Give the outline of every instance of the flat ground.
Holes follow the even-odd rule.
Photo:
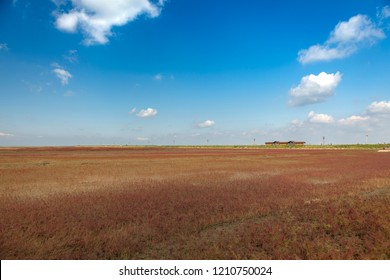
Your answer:
[[[390,259],[390,154],[367,150],[273,149],[163,148],[117,148],[70,147],[66,148],[0,148],[0,259]]]

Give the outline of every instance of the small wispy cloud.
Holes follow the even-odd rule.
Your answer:
[[[148,109],[143,109],[138,112],[137,116],[143,118],[147,118],[156,116],[158,113],[159,112],[155,109],[151,108],[146,108]]]
[[[57,68],[53,70],[53,71],[60,80],[62,85],[67,85],[69,82],[69,80],[72,76],[69,72],[63,69]]]
[[[14,135],[9,133],[1,132],[0,133],[0,137],[12,137],[16,135]]]
[[[73,97],[75,95],[73,91],[69,90],[65,92],[63,96],[66,97]]]
[[[162,78],[164,78],[162,74],[157,74],[152,78],[156,81],[160,81],[164,79]]]
[[[28,81],[24,80],[21,80],[22,83],[28,88],[30,92],[37,93],[41,93],[44,89],[44,85],[32,83]]]
[[[211,120],[207,120],[202,122],[196,123],[196,125],[197,127],[202,128],[209,128],[214,126],[215,125],[215,121]]]
[[[50,1],[58,7],[62,6],[66,4],[66,0],[52,0]]]
[[[53,73],[60,79],[61,83],[63,86],[68,84],[69,83],[69,79],[72,78],[72,75],[66,70],[62,68],[57,68],[60,66],[57,64],[53,64],[58,67],[54,69],[53,68]]]
[[[379,19],[380,23],[383,23],[384,20],[388,18],[390,18],[390,6],[386,6],[379,9],[378,8],[377,17]]]
[[[77,50],[69,50],[64,56],[63,54],[64,59],[72,63],[77,63],[78,61],[78,54]]]
[[[386,37],[384,31],[375,24],[368,16],[359,14],[350,18],[349,20],[338,23],[330,35],[327,41],[323,44],[314,45],[306,49],[300,50],[298,54],[298,61],[303,64],[320,61],[326,61],[348,57],[357,51],[362,48],[371,46]],[[383,16],[387,16],[387,9],[382,12]]]
[[[137,137],[136,139],[139,141],[145,142],[151,140],[147,137]]]
[[[9,49],[7,44],[5,43],[0,43],[0,51],[8,51]]]
[[[290,89],[289,93],[290,99],[288,103],[291,106],[295,107],[324,102],[328,98],[334,95],[336,88],[341,81],[342,75],[339,71],[334,74],[330,74],[322,72],[318,75],[311,74],[302,78],[300,84],[296,87]]]
[[[131,109],[128,113],[128,114],[132,115],[130,114],[135,114],[137,109],[135,107]]]

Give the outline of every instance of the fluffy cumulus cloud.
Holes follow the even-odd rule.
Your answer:
[[[338,23],[330,35],[327,41],[323,45],[318,44],[302,50],[298,54],[298,59],[302,64],[320,61],[327,61],[347,57],[354,53],[361,48],[373,45],[379,41],[385,38],[384,31],[380,28],[366,15],[356,15],[348,20]],[[385,10],[383,13],[387,13]]]
[[[368,120],[370,118],[367,116],[352,115],[352,116],[338,120],[338,123],[342,125],[347,125],[345,126],[361,124],[363,122]]]
[[[381,101],[377,102],[374,102],[369,105],[366,112],[369,115],[389,115],[390,117],[390,101]]]
[[[311,104],[323,102],[329,97],[334,95],[336,88],[341,81],[342,75],[338,72],[334,74],[330,74],[322,72],[318,75],[311,74],[302,78],[300,84],[296,87],[290,89],[289,93],[290,99],[288,103],[291,106],[303,106]]]
[[[154,2],[147,0],[112,0],[108,1],[104,0],[72,0],[71,10],[63,11],[59,8],[55,13],[56,18],[55,25],[59,30],[66,32],[75,33],[80,30],[84,34],[85,38],[84,42],[86,45],[105,44],[108,42],[108,38],[112,35],[112,28],[116,26],[122,26],[134,20],[140,15],[145,14],[153,18],[159,16],[162,7],[165,1],[161,0]],[[54,1],[58,6],[62,6],[62,1]]]
[[[156,109],[150,108],[146,108],[148,109],[144,109],[140,110],[138,114],[136,115],[139,117],[144,118],[153,117],[157,115],[158,111]],[[135,112],[134,110],[133,114]]]
[[[334,118],[332,116],[325,114],[318,114],[312,111],[310,112],[309,112],[307,121],[310,123],[332,123],[334,122]]]
[[[323,113],[310,112],[305,120],[292,120],[286,127],[267,132],[267,135],[275,134],[274,139],[301,139],[313,143],[321,143],[324,135],[328,143],[363,143],[367,140],[365,135],[370,135],[370,143],[389,143],[390,119],[390,101],[376,101],[371,103],[360,113],[355,114],[336,119],[330,115]]]
[[[359,115],[353,115],[349,117],[338,120],[338,123],[343,126],[358,126],[367,125],[372,127],[375,126],[380,126],[386,123],[389,123],[390,113],[390,101],[376,101],[371,103],[363,113]]]
[[[205,120],[207,121],[197,123],[196,126],[200,128],[209,128],[214,126],[215,125],[215,121],[211,120]]]
[[[58,78],[60,79],[62,85],[67,85],[69,83],[69,79],[73,77],[72,76],[68,71],[63,69],[63,68],[56,67],[53,71],[57,77]]]

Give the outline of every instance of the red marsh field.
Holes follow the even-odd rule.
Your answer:
[[[0,148],[0,259],[390,259],[390,153],[380,153],[371,150],[287,149],[168,148],[149,148],[60,147],[54,148]]]

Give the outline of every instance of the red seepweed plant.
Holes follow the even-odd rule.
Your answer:
[[[67,147],[63,148],[28,148],[0,149],[0,259],[390,259],[390,154],[364,150],[277,149],[155,148]]]

